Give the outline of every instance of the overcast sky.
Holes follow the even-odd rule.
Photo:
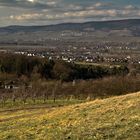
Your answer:
[[[140,16],[140,0],[0,0],[0,26],[15,25],[44,25],[61,23],[66,22],[81,22],[92,21],[111,20],[127,18],[139,18]]]

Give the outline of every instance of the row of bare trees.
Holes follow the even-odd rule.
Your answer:
[[[45,103],[46,103],[48,99],[53,100],[54,104],[55,103],[57,96],[57,92],[60,87],[61,86],[62,86],[60,81],[57,81],[49,85],[45,83],[44,85],[43,81],[41,84],[39,83],[40,81],[36,83],[33,83],[33,88],[28,88],[24,86],[23,86],[17,89],[13,89],[5,90],[4,92],[4,90],[0,92],[0,101],[3,105],[4,104],[9,101],[9,99],[14,103],[19,100],[23,102],[25,104],[26,104],[28,99],[32,100],[33,104],[34,102],[35,104],[36,100],[40,99]]]
[[[127,76],[125,77],[107,77],[102,79],[94,80],[83,80],[70,82],[52,81],[42,81],[42,80],[32,83],[32,88],[30,88],[20,87],[19,89],[7,92],[5,91],[0,93],[0,102],[4,104],[9,101],[9,99],[14,103],[18,102],[19,99],[22,103],[26,104],[28,100],[33,101],[31,102],[35,103],[39,100],[40,100],[45,103],[49,100],[53,100],[54,104],[57,100],[62,100],[81,99],[85,99],[90,100],[88,99],[103,98],[108,97],[116,95],[120,95],[132,92],[140,91],[140,76],[134,77]]]

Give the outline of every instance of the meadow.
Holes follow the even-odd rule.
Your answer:
[[[32,105],[32,107],[23,107],[17,108],[13,106],[11,109],[1,107],[0,112],[0,140],[33,140],[31,139],[39,140],[64,140],[68,139],[77,140],[103,140],[101,139],[108,140],[138,140],[140,137],[140,92],[136,92],[138,93],[134,93],[126,95],[107,98],[105,99],[98,99],[91,101],[87,101],[83,103],[77,103],[72,105],[62,106],[56,106],[48,107],[44,105]]]

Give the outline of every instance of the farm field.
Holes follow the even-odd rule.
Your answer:
[[[90,62],[92,63],[88,62],[75,62],[75,64],[84,65],[97,66],[107,67],[111,67],[115,66],[116,67],[120,67],[120,65],[117,65],[113,64],[115,65],[101,63],[96,63]]]
[[[115,140],[138,140],[140,137],[140,92],[136,92],[138,93],[134,93],[122,96],[118,96],[105,99],[97,99],[93,101],[89,101],[84,103],[80,103],[72,105],[56,107],[57,106],[51,107],[40,106],[35,105],[32,109],[31,107],[27,108],[21,108],[17,109],[16,107],[11,108],[10,110],[6,108],[0,108],[0,140],[33,140],[31,139],[40,140],[63,140],[67,139],[78,140],[100,140],[104,139]]]

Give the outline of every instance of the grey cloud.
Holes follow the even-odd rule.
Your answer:
[[[52,5],[46,4],[48,3],[43,3],[39,1],[30,2],[29,0],[0,0],[0,4],[1,6],[10,7],[24,8],[27,9],[33,8],[34,9],[39,9],[52,8]]]
[[[123,17],[136,16],[140,16],[140,9],[136,10],[126,9],[116,10],[118,9],[108,9],[106,10],[102,9],[103,10],[96,9],[86,10],[88,9],[84,10],[72,11],[69,11],[56,13],[48,12],[50,11],[39,13],[25,14],[14,16],[13,14],[10,18],[13,20],[22,21],[26,20],[26,21],[30,20],[28,21],[34,20],[38,20],[38,21],[42,20],[46,21],[44,20],[65,20],[77,18],[77,19],[84,18],[84,19],[89,18],[98,18],[109,17],[116,18]]]
[[[31,0],[0,0],[0,6],[5,7],[5,14],[8,10],[9,13],[7,15],[1,14],[0,15],[1,20],[3,15],[4,16],[6,17],[2,19],[4,20],[0,22],[1,26],[5,21],[6,25],[7,23],[16,24],[33,24],[52,23],[78,21],[96,20],[113,19],[125,18],[130,17],[139,17],[140,15],[140,8],[136,7],[132,5],[124,5],[117,7],[119,6],[114,5],[111,3],[100,2],[89,4],[84,5],[79,3],[73,4],[75,3],[69,3],[63,1],[65,0],[34,0],[34,2],[31,2]]]

